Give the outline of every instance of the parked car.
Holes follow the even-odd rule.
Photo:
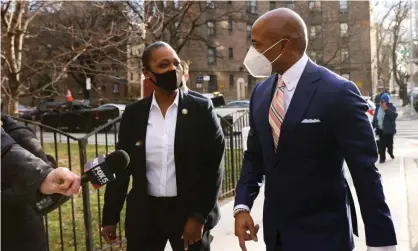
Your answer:
[[[119,109],[115,107],[108,107],[96,108],[88,107],[84,105],[75,104],[71,105],[68,103],[62,103],[61,107],[45,112],[41,117],[41,122],[46,125],[62,130],[65,130],[71,132],[90,132],[96,128],[107,123],[108,121],[113,119],[119,117],[120,113]]]
[[[203,93],[202,95],[212,100],[212,102],[215,108],[223,106],[226,104],[224,97],[220,92],[216,92],[212,93]]]
[[[376,107],[375,103],[372,100],[370,96],[362,96],[365,100],[367,104],[369,109],[368,110],[366,114],[367,114],[370,121],[371,123],[373,120],[374,114]]]
[[[222,108],[249,108],[250,102],[249,100],[233,100],[235,101],[231,101],[226,104],[227,105],[222,106]]]
[[[125,110],[126,105],[125,104],[121,104],[107,103],[109,104],[104,104],[98,107],[99,108],[117,108],[119,111],[119,116],[121,116]]]
[[[35,118],[36,111],[36,108],[23,105],[18,105],[18,117],[23,118],[21,119],[32,120]]]

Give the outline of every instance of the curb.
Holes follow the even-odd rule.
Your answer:
[[[407,205],[408,221],[409,238],[410,250],[413,251],[418,251],[418,200],[416,194],[418,186],[417,184],[418,178],[418,158],[402,158],[402,164],[401,169],[404,169]]]

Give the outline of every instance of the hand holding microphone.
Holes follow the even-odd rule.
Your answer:
[[[63,195],[72,195],[78,193],[80,189],[80,184],[85,183],[90,181],[95,188],[97,189],[116,178],[115,173],[121,169],[126,168],[130,161],[129,155],[124,150],[118,150],[111,153],[107,156],[102,155],[95,159],[86,163],[84,170],[85,171],[81,177],[64,168],[58,168],[53,170],[47,177],[41,187],[41,191],[44,195],[36,202],[36,211],[40,214],[44,215],[52,211],[60,206],[70,199],[71,197]]]
[[[80,176],[79,176],[72,172],[66,168],[60,167],[51,171],[46,177],[41,184],[40,188],[40,192],[47,195],[56,193],[66,195],[70,195],[77,194],[80,190],[80,184],[81,180]]]

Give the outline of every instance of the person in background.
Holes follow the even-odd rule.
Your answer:
[[[396,108],[390,101],[390,97],[388,93],[384,93],[380,99],[380,105],[376,109],[373,120],[372,124],[376,131],[376,135],[379,137],[377,145],[380,158],[380,163],[384,163],[386,159],[386,149],[392,159],[394,159],[393,146],[393,140],[396,133],[396,119],[398,115]]]
[[[187,62],[183,60],[182,62],[181,60],[181,64],[183,71],[183,78],[180,88],[183,92],[193,96],[205,99],[207,99],[208,98],[199,93],[188,88],[187,83],[189,79],[189,66]]]
[[[380,105],[380,100],[382,95],[386,93],[387,94],[389,95],[390,94],[389,89],[386,89],[382,92],[377,94],[375,97],[374,104],[375,102],[376,107]]]
[[[235,232],[242,250],[246,250],[245,241],[253,240],[257,242],[257,227],[251,216],[251,209],[255,199],[259,192],[263,176],[265,173],[265,192],[263,216],[264,238],[267,251],[350,251],[354,249],[354,234],[358,235],[356,218],[349,187],[344,174],[344,161],[346,161],[354,183],[365,227],[367,251],[396,251],[397,239],[389,208],[386,202],[379,172],[375,165],[378,156],[373,131],[366,113],[368,107],[355,84],[316,64],[306,54],[308,35],[306,25],[302,18],[295,12],[286,8],[278,8],[264,14],[254,22],[251,33],[252,45],[244,60],[244,64],[252,76],[266,79],[256,86],[251,96],[249,118],[250,129],[247,140],[247,149],[244,153],[241,175],[236,190],[234,213],[235,219]]]
[[[224,136],[212,104],[207,100],[183,92],[179,88],[184,78],[183,70],[178,56],[171,46],[163,42],[155,42],[145,49],[142,57],[143,73],[155,86],[154,94],[127,106],[121,121],[117,149],[125,150],[132,160],[127,168],[116,173],[117,179],[107,185],[104,198],[102,235],[107,242],[113,242],[116,237],[116,226],[120,219],[120,213],[126,197],[131,175],[133,184],[127,198],[125,226],[127,242],[127,251],[164,251],[167,241],[169,241],[173,251],[210,251],[210,230],[218,223],[220,216],[218,202],[223,174],[222,160],[225,147]]]

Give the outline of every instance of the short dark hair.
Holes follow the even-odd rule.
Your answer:
[[[169,46],[168,44],[162,41],[157,41],[146,47],[143,53],[142,58],[142,64],[144,68],[149,69],[150,69],[150,59],[151,61],[153,51],[160,48],[164,47]]]
[[[189,66],[187,62],[183,60],[181,62],[182,69],[183,67],[183,74],[188,73],[189,73]]]

